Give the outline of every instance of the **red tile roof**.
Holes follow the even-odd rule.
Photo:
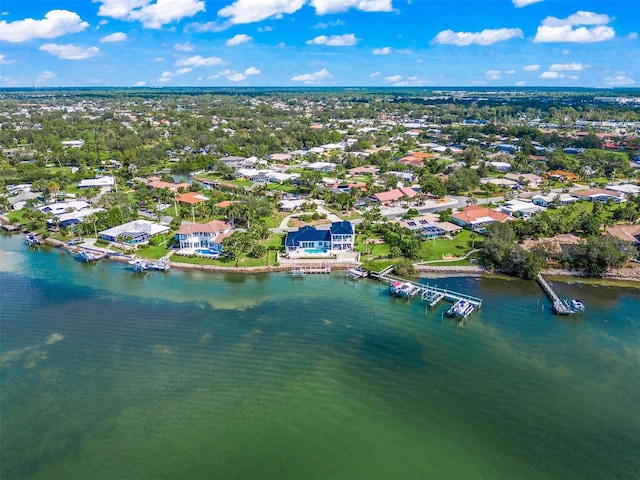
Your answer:
[[[511,217],[504,213],[496,211],[480,205],[475,205],[464,208],[461,212],[454,213],[451,217],[467,224],[471,224],[476,223],[480,218],[487,217],[501,223],[509,219]]]
[[[202,203],[208,200],[209,198],[203,195],[196,192],[189,192],[178,195],[176,199],[178,202],[190,204],[195,204]]]

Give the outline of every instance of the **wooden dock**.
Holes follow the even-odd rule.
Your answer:
[[[389,295],[405,297],[410,301],[415,298],[420,297],[422,303],[427,305],[427,309],[431,308],[439,304],[443,299],[453,303],[453,307],[449,308],[447,312],[450,316],[454,316],[460,318],[459,326],[462,328],[468,323],[468,317],[475,311],[481,308],[483,299],[463,293],[431,285],[400,278],[391,274],[393,270],[393,265],[377,273],[371,272],[370,276],[379,280],[389,283]],[[462,304],[465,308],[459,308]]]
[[[561,300],[551,287],[542,276],[543,275],[539,273],[536,279],[542,288],[551,300],[553,304],[553,308],[554,312],[558,315],[570,315],[574,313],[574,311],[569,305],[566,301]]]
[[[290,275],[295,278],[302,278],[308,274],[327,274],[331,273],[331,266],[326,262],[321,263],[323,264],[311,265],[312,264],[292,266],[291,270]]]
[[[364,278],[368,276],[368,272],[360,267],[355,267],[347,269],[346,274],[347,278],[357,279]]]

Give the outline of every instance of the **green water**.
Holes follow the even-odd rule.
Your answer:
[[[584,316],[555,317],[537,284],[513,280],[457,277],[424,280],[484,298],[483,308],[463,330],[442,315],[446,303],[430,312],[418,303],[389,297],[385,288],[373,280],[346,281],[341,274],[312,276],[294,281],[284,273],[246,276],[188,272],[136,274],[115,263],[81,264],[58,250],[27,251],[16,237],[0,239],[0,479],[31,479],[350,478],[509,479],[632,479],[640,477],[640,289],[555,283],[562,297],[579,298],[588,306]]]

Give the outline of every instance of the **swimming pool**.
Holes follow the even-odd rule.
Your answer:
[[[195,252],[200,255],[204,255],[208,256],[217,257],[219,256],[219,252],[213,250],[201,248],[197,249],[195,249]]]
[[[328,253],[326,249],[318,248],[307,248],[303,250],[304,254],[311,255],[315,255],[324,254]]]

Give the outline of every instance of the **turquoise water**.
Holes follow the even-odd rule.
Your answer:
[[[29,479],[352,478],[519,479],[632,479],[640,477],[640,289],[564,283],[555,285],[562,297],[583,299],[587,312],[567,318],[555,317],[537,284],[515,280],[456,277],[428,279],[430,283],[484,298],[483,307],[463,330],[443,315],[446,302],[429,313],[418,303],[388,296],[387,289],[372,280],[348,281],[341,274],[308,276],[293,281],[287,274],[226,275],[176,270],[135,275],[123,265],[104,261],[93,264],[76,263],[67,253],[52,249],[29,252],[17,237],[1,237],[0,242],[0,479]]]

